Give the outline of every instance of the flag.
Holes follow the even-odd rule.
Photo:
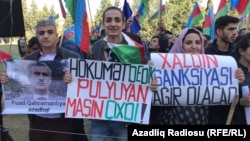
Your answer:
[[[244,10],[241,15],[242,16],[246,17],[248,13],[249,15],[250,13],[250,1],[248,1],[248,3],[246,5]]]
[[[8,44],[10,42],[10,38],[6,37],[3,37],[2,39],[5,44]]]
[[[78,0],[66,0],[66,7],[70,14],[73,20],[74,23],[75,20],[75,16],[76,2]],[[82,0],[84,1],[86,0]]]
[[[146,17],[147,17],[149,10],[149,0],[141,0],[140,4],[137,11],[136,16],[138,20],[139,23],[143,22]]]
[[[239,2],[239,0],[231,0],[230,3],[230,10],[232,10],[237,9]]]
[[[99,25],[95,27],[92,31],[92,34],[97,35],[99,32],[101,27],[100,23]]]
[[[133,13],[129,5],[126,0],[124,2],[123,10],[124,16],[127,20],[128,19],[132,16]],[[133,18],[133,22],[130,28],[133,33],[137,34],[141,29],[141,28],[135,16]]]
[[[239,17],[239,22],[237,26],[238,28],[239,29],[245,25],[246,25],[246,17],[242,16]]]
[[[227,3],[227,0],[221,0],[219,5],[218,8],[217,12],[216,13],[215,20],[220,17],[228,14],[229,11],[229,7]]]
[[[214,26],[215,26],[214,23],[215,25],[213,11],[213,5],[209,10],[204,22],[203,27],[203,33],[210,36],[210,37],[213,41],[215,37]]]
[[[62,0],[59,0],[60,7],[63,19],[64,18],[66,18],[66,12],[64,8],[64,6],[62,2]]]
[[[12,55],[8,53],[1,50],[0,51],[0,60],[9,59],[13,58],[12,57]]]
[[[199,6],[197,1],[196,3],[195,1],[195,4],[192,12],[190,16],[189,17],[188,21],[185,27],[185,28],[189,28],[196,24],[204,18],[201,11]]]
[[[165,16],[167,13],[166,9],[166,5],[164,5],[166,4],[162,5],[161,10],[162,16]]]
[[[124,0],[123,10],[124,16],[126,19],[126,20],[130,18],[131,17],[133,13],[128,3],[127,4],[127,0]]]
[[[65,38],[69,39],[75,42],[75,27],[73,24],[72,26],[65,30],[64,33]]]
[[[55,21],[55,20],[59,18],[59,14],[55,14],[57,15],[51,16],[50,15],[48,19]]]
[[[80,48],[82,52],[88,53],[90,44],[90,37],[88,21],[87,14],[86,5],[85,0],[67,0],[66,2],[66,6],[71,15],[73,19],[73,22],[75,26],[75,42]]]
[[[149,21],[150,21],[154,20],[158,18],[158,11],[157,11],[150,17]],[[167,6],[163,5],[162,4],[161,11],[162,16],[165,16],[166,14],[166,7]]]
[[[131,31],[135,34],[137,34],[141,29],[140,25],[137,20],[136,17],[136,16],[132,17],[134,18],[133,21],[133,22],[130,28],[131,28]]]
[[[158,18],[158,11],[156,11],[150,18],[148,21],[150,21],[154,20]]]
[[[96,27],[92,29],[91,34],[91,38],[90,36],[91,41],[93,41],[97,40],[101,26],[102,25],[100,25],[96,26]]]
[[[250,14],[250,1],[248,0],[231,0],[230,5],[230,10],[236,9],[239,14],[239,15],[246,16],[249,12]]]
[[[135,41],[126,35],[127,34],[122,33],[124,37],[128,44],[119,44],[107,43],[108,47],[114,52],[121,62],[127,64],[143,64],[144,62],[144,47],[140,44]],[[108,36],[104,37],[104,40],[107,41],[107,37]]]
[[[239,0],[238,4],[236,8],[239,14],[241,15],[243,13],[249,2],[249,0]]]

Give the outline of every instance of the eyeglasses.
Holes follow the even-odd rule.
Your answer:
[[[34,76],[41,76],[41,75],[45,77],[48,77],[49,75],[49,73],[44,72],[40,72],[36,71],[32,73]]]
[[[38,31],[39,36],[43,36],[46,32],[50,35],[54,34],[54,31],[53,30],[49,30],[45,31],[41,30],[42,31]]]

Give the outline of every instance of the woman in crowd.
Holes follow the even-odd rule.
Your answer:
[[[208,107],[206,106],[172,106],[169,110],[170,115],[169,124],[174,125],[183,125],[181,124],[188,125],[203,125],[207,124],[208,111]],[[195,28],[186,28],[180,33],[175,43],[172,48],[171,47],[170,53],[180,53],[199,54],[204,54],[204,40],[203,35],[200,31]]]
[[[169,120],[164,124],[177,125],[203,125],[208,124],[208,112],[209,114],[208,106],[170,106],[167,108],[165,108],[167,113],[169,113]],[[182,30],[182,31],[179,35],[175,43],[171,49],[169,53],[179,53],[198,54],[204,54],[204,48],[205,50],[203,34],[195,28],[187,28]],[[235,76],[239,81],[240,84],[244,79],[244,75],[241,69],[236,69],[238,70],[235,72]],[[151,87],[156,85],[157,84],[157,80],[155,80],[151,83]]]
[[[250,84],[250,35],[243,35],[236,43],[236,50],[234,56],[237,61],[239,68],[241,68],[243,70],[245,77],[245,81],[239,85],[239,90],[240,88],[239,95],[239,101],[237,105],[236,106],[233,117],[232,118],[231,124],[244,125],[248,124],[247,123],[246,121],[246,117],[244,109],[245,107],[249,107],[250,105],[250,94],[249,90]],[[249,89],[247,89],[247,93],[244,95],[243,96],[242,87],[245,86]]]

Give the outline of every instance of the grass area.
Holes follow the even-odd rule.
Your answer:
[[[12,56],[16,58],[20,58],[20,56],[18,50],[18,46],[15,44],[10,45],[6,44],[7,45],[0,44],[0,51],[2,51],[12,54]],[[1,63],[0,68],[0,74],[3,70],[3,67]]]
[[[13,55],[13,56],[20,57],[18,50],[18,46],[15,44],[10,45],[6,44],[7,45],[1,45],[0,43],[0,50],[7,52]]]
[[[8,129],[9,134],[13,139],[15,141],[28,141],[28,123],[27,116],[18,114],[20,115],[13,114],[15,115],[3,115],[3,126]],[[0,45],[0,50],[9,53],[13,55],[13,56],[20,57],[18,50],[18,48],[16,44],[9,45],[7,44],[5,45]],[[1,68],[3,67],[1,64],[0,71],[1,73],[3,69]]]
[[[3,126],[8,129],[9,134],[13,139],[15,141],[26,141],[30,140],[28,138],[28,133],[29,127],[27,115],[3,115]]]

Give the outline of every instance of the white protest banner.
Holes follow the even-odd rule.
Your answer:
[[[38,62],[40,61],[20,60],[13,60],[9,61],[4,61],[5,69],[9,79],[8,83],[2,85],[4,105],[3,114],[35,114],[58,113],[65,113],[65,103],[67,88],[63,81],[64,74],[63,70],[66,64],[62,62],[50,61],[44,61]]]
[[[152,68],[147,65],[124,64],[115,62],[95,61],[91,60],[87,60],[69,59],[69,69],[73,77],[73,82],[68,85],[66,103],[66,109],[65,113],[66,117],[71,118],[80,118],[97,119],[118,121],[131,122],[145,124],[149,124],[149,115],[150,113],[152,93],[149,87],[152,77],[153,72]]]
[[[182,105],[182,106],[205,105],[230,105],[236,93],[237,95],[239,90],[238,85],[238,80],[234,76],[237,66],[236,62],[233,57],[227,56],[212,55],[198,54],[189,54],[155,53],[151,53],[151,58],[155,68],[155,74],[157,78],[159,87],[157,92],[153,93],[152,105],[169,106],[177,106]]]

